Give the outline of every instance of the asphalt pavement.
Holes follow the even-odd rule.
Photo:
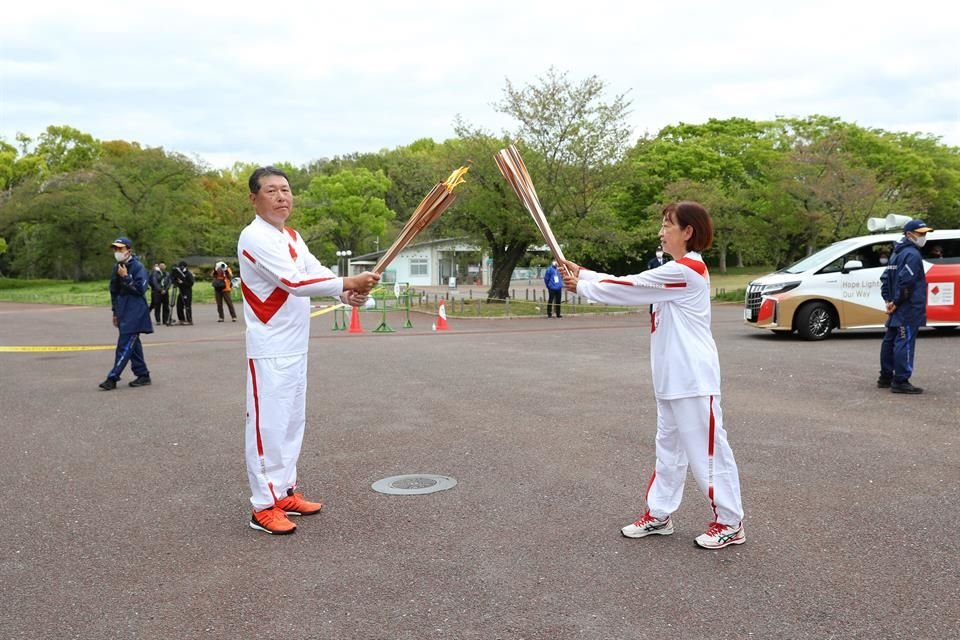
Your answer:
[[[160,327],[144,340],[153,386],[129,389],[130,371],[114,392],[97,390],[111,363],[116,334],[106,309],[0,303],[0,483],[5,511],[0,558],[0,639],[107,638],[461,639],[808,638],[866,639],[958,637],[960,593],[960,334],[921,333],[913,382],[927,389],[922,396],[895,395],[875,387],[880,333],[846,332],[820,343],[778,337],[743,325],[737,305],[715,305],[713,327],[721,357],[724,420],[741,474],[747,543],[715,552],[693,545],[712,515],[691,477],[671,535],[631,541],[618,532],[643,511],[642,499],[654,462],[655,404],[650,381],[647,314],[501,320],[451,318],[449,332],[430,331],[433,317],[413,314],[413,330],[391,315],[394,333],[372,334],[380,315],[364,314],[365,334],[334,333],[330,314],[313,319],[306,434],[298,472],[305,495],[326,502],[322,514],[301,519],[293,536],[273,537],[251,529],[243,452],[245,358],[241,323],[217,323],[213,306],[197,305],[194,326]],[[416,473],[451,475],[458,485],[429,495],[391,496],[370,489],[382,477]],[[49,348],[11,352],[10,346]]]

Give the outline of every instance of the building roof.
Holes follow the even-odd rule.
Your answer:
[[[404,250],[421,247],[424,247],[449,243],[466,242],[470,240],[465,237],[459,237],[455,238],[447,238],[425,241],[408,245]],[[356,264],[362,260],[374,260],[378,259],[385,254],[388,249],[359,255],[351,259],[351,264]]]

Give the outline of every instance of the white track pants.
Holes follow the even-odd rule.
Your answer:
[[[681,503],[688,465],[700,490],[710,501],[715,521],[728,525],[735,525],[742,521],[743,515],[737,466],[724,429],[719,396],[705,396],[668,400],[657,400],[658,424],[656,439],[656,467],[647,490],[647,506],[652,516],[662,519],[676,511]]]
[[[300,454],[304,432],[307,362],[307,354],[299,356],[258,359],[248,359],[245,444],[247,471],[252,495],[250,500],[254,510],[261,510],[272,506],[286,495],[287,490],[296,487],[297,475],[296,465]]]

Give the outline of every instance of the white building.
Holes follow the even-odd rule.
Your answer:
[[[388,283],[399,282],[417,286],[456,286],[462,284],[485,286],[490,280],[491,260],[481,248],[463,238],[449,238],[423,242],[409,245],[394,259],[383,275],[383,281]],[[356,256],[348,261],[347,272],[352,275],[371,269],[386,252],[385,250]]]

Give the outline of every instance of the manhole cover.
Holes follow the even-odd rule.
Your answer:
[[[454,478],[445,476],[430,474],[408,474],[381,479],[372,484],[372,489],[381,493],[393,495],[421,495],[449,489],[455,486],[457,482]]]

